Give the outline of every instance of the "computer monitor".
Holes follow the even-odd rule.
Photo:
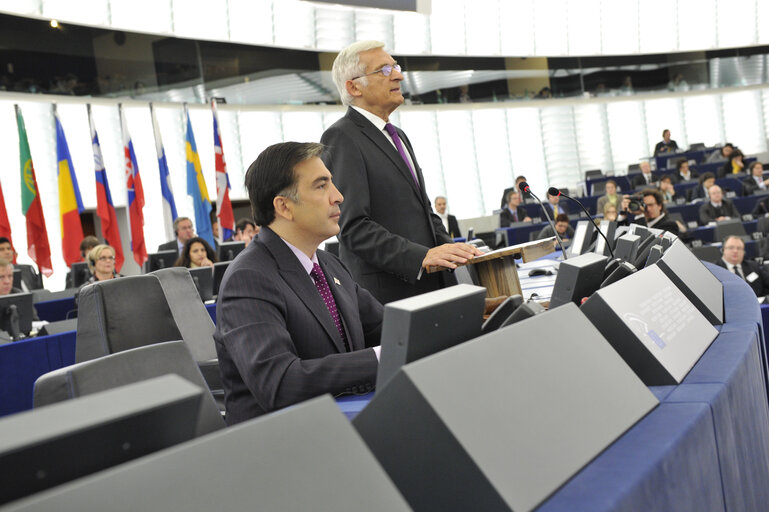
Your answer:
[[[193,439],[203,390],[177,375],[167,375],[156,378],[16,414],[0,420],[0,504],[9,502],[177,444]]]
[[[214,264],[213,271],[213,287],[212,285],[213,294],[218,296],[222,280],[227,269],[230,263],[228,260],[224,262],[218,262]]]
[[[403,365],[480,336],[486,293],[485,288],[466,284],[459,284],[439,290],[392,302],[385,305],[382,325],[380,362],[377,377],[376,389],[382,389]]]
[[[613,250],[613,243],[615,239],[615,234],[617,226],[617,221],[612,221],[602,220],[599,225],[600,230],[612,245]],[[594,252],[598,254],[609,256],[611,252],[604,238],[599,235],[596,240]]]
[[[240,241],[233,241],[229,242],[224,242],[219,245],[218,256],[220,261],[231,261],[241,252],[245,249],[245,243]]]
[[[595,228],[591,220],[580,220],[577,224],[572,241],[569,247],[569,257],[575,257],[587,252],[592,240]]]
[[[90,279],[91,273],[87,262],[75,262],[70,266],[71,272],[71,279],[73,288],[78,288]]]
[[[192,268],[188,269],[197,289],[201,299],[204,302],[211,300],[213,297],[213,270],[211,267],[205,266],[204,267]]]
[[[745,240],[747,234],[742,222],[740,219],[727,219],[729,220],[717,221],[714,230],[714,241],[718,242],[722,242],[729,236],[736,236]]]
[[[22,289],[22,270],[14,268],[13,273],[13,288],[20,289]]]
[[[0,296],[0,330],[5,331],[9,335],[11,340],[16,341],[29,334],[32,326],[33,312],[33,294],[28,292]]]
[[[173,250],[166,251],[161,251],[148,254],[148,258],[144,265],[144,272],[147,273],[153,272],[160,269],[173,267],[174,263],[179,257],[177,252]]]

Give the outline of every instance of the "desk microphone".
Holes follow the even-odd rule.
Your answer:
[[[613,260],[615,258],[613,250],[608,240],[594,220],[588,211],[580,201],[563,193],[558,189],[554,187],[550,187],[547,193],[553,196],[561,196],[574,202],[578,204],[586,214],[588,218],[593,224],[596,230],[600,236],[604,238]]]
[[[562,241],[555,227],[554,223],[541,200],[532,192],[527,182],[523,181],[518,184],[519,188],[523,194],[527,194],[533,197],[540,205],[551,227],[556,238],[558,244],[562,252],[564,260],[568,259],[566,251],[563,246]]]

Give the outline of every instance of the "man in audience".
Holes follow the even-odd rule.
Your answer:
[[[436,213],[440,217],[444,227],[452,238],[462,237],[456,217],[447,213],[447,199],[442,196],[437,196],[434,201],[434,205]]]
[[[234,241],[243,241],[247,247],[254,237],[259,233],[259,229],[255,223],[250,218],[240,218],[236,224],[236,229],[232,239]]]
[[[21,290],[13,288],[13,266],[9,259],[0,258],[0,296],[7,295],[13,293],[20,293]]]
[[[655,178],[651,170],[650,162],[646,161],[642,161],[639,165],[641,172],[640,174],[634,177],[631,184],[634,189],[649,186],[654,186]]]
[[[555,230],[558,234],[559,237],[566,247],[574,235],[574,230],[569,223],[569,218],[567,214],[561,213],[556,217],[554,222],[555,226]],[[553,228],[549,225],[542,229],[538,235],[538,239],[548,238],[554,236]]]
[[[15,252],[13,248],[10,240],[6,237],[0,237],[0,259],[4,260],[8,262],[13,262],[15,256]]]
[[[696,179],[699,175],[697,172],[690,169],[688,160],[686,158],[682,158],[677,161],[677,172],[676,176],[677,182],[684,182]]]
[[[710,223],[730,219],[740,219],[740,214],[736,207],[731,202],[723,197],[722,189],[717,185],[712,185],[708,191],[709,195],[709,200],[703,203],[699,209],[699,217],[701,225],[706,225]]]
[[[668,231],[675,234],[680,234],[681,228],[676,221],[668,217],[667,212],[661,192],[655,189],[645,189],[641,192],[642,198],[641,210],[633,211],[629,211],[630,201],[630,196],[624,196],[622,204],[623,216],[622,223],[626,224],[629,222],[657,229]]]
[[[698,179],[699,181],[699,185],[689,190],[687,195],[689,201],[693,201],[697,199],[708,199],[709,195],[709,190],[715,183],[715,175],[710,172],[704,172]]]
[[[551,195],[548,191],[547,196],[547,201],[543,203],[544,207],[553,220],[559,215],[564,214],[568,215],[568,208],[565,201],[560,201],[560,196],[556,195]],[[544,218],[541,220],[545,221],[548,219]]]
[[[22,289],[18,291],[28,291],[43,288],[41,277],[32,265],[24,264],[15,264],[15,269],[22,271]],[[17,254],[13,248],[10,240],[6,237],[0,237],[0,258],[12,264]]]
[[[507,206],[500,212],[499,223],[500,227],[507,227],[514,223],[521,222],[530,222],[531,218],[528,216],[525,208],[521,206],[522,199],[521,196],[521,192],[517,190],[508,190]]]
[[[675,153],[678,149],[676,141],[672,140],[671,137],[670,130],[666,129],[662,132],[663,140],[657,143],[655,147],[654,154],[655,156]]]
[[[255,220],[262,228],[259,236],[229,267],[223,279],[218,299],[215,339],[225,395],[227,423],[234,424],[324,393],[366,392],[373,389],[378,365],[378,348],[383,311],[382,305],[369,293],[357,284],[347,269],[336,257],[316,248],[325,240],[339,233],[340,204],[343,200],[320,156],[323,148],[322,144],[287,142],[267,147],[247,170],[246,183]]]
[[[424,269],[431,266],[453,268],[482,253],[472,245],[453,242],[438,216],[433,213],[420,167],[410,143],[404,132],[390,123],[390,114],[405,101],[399,84],[403,79],[400,66],[383,48],[383,43],[375,41],[355,42],[341,51],[333,62],[332,75],[343,101],[348,107],[346,114],[325,131],[320,141],[329,147],[323,162],[333,171],[336,184],[347,199],[340,218],[339,255],[358,283],[370,291],[380,302],[384,303],[439,289],[457,283],[453,274],[446,272],[425,273]]]
[[[740,237],[732,235],[727,237],[723,244],[722,253],[722,258],[715,262],[716,264],[725,268],[734,273],[747,282],[757,296],[763,298],[769,293],[769,274],[762,266],[755,262],[750,260],[744,260],[745,252],[745,243]]]
[[[761,162],[755,161],[749,165],[749,176],[743,182],[743,194],[747,196],[757,193],[766,193],[768,189],[769,179],[763,179],[763,166]]]
[[[177,217],[173,224],[174,234],[176,235],[176,239],[162,244],[158,247],[158,252],[163,251],[175,250],[179,255],[184,247],[184,245],[187,241],[195,236],[195,233],[192,221],[186,217]]]
[[[714,151],[706,158],[705,163],[709,163],[724,162],[728,160],[731,154],[735,147],[730,143],[726,143],[720,150]]]

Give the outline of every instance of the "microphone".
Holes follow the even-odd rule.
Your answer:
[[[518,184],[520,191],[524,194],[528,194],[533,197],[540,205],[553,231],[556,238],[558,244],[562,252],[564,260],[568,259],[566,251],[563,246],[562,241],[555,227],[554,222],[547,211],[542,202],[531,190],[527,182],[523,181]]]
[[[615,258],[613,250],[611,244],[606,237],[594,220],[588,211],[580,201],[563,193],[558,189],[554,187],[550,187],[548,190],[548,194],[558,197],[558,196],[562,196],[576,203],[580,206],[587,216],[590,221],[592,222],[600,236],[604,238],[613,260]]]

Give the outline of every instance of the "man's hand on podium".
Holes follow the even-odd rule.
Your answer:
[[[475,256],[479,256],[483,254],[478,248],[466,243],[448,243],[429,249],[422,263],[422,267],[426,269],[431,266],[438,266],[453,269],[457,268],[457,264],[463,264]]]

